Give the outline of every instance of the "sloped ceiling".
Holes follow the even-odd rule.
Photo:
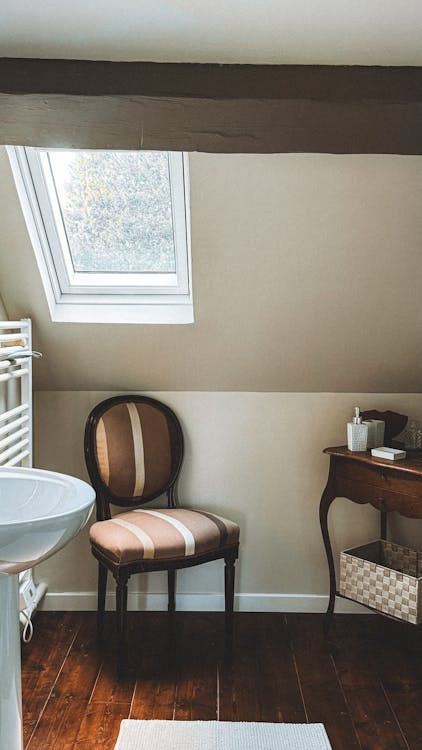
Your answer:
[[[35,344],[45,355],[35,368],[35,388],[50,390],[160,390],[342,392],[419,392],[422,379],[422,317],[419,310],[422,273],[422,157],[391,156],[267,155],[191,154],[190,159],[193,281],[195,324],[182,326],[62,324],[50,322],[41,282],[4,149],[0,149],[0,291],[10,317],[31,316],[34,321]]]
[[[83,59],[247,63],[303,64],[422,65],[422,4],[416,0],[405,2],[386,2],[382,0],[317,0],[262,0],[148,0],[75,0],[71,2],[20,0],[2,0],[0,7],[0,56],[78,58]]]

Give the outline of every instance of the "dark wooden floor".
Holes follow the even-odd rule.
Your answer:
[[[115,665],[111,652],[112,621],[107,622],[108,638],[104,656],[97,651],[95,640],[95,622],[93,613],[39,613],[35,620],[35,631],[32,643],[23,647],[23,699],[25,747],[31,750],[108,750],[113,748],[122,718],[192,720],[237,720],[279,722],[324,722],[334,750],[422,750],[422,631],[373,616],[336,616],[329,643],[323,640],[321,615],[242,614],[236,615],[236,643],[231,664],[224,660],[223,621],[221,614],[177,614],[173,632],[169,632],[167,615],[130,613],[130,667],[126,678],[119,683],[115,675]]]

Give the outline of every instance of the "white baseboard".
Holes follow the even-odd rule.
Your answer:
[[[235,610],[242,612],[279,612],[322,613],[326,611],[328,603],[328,597],[324,595],[280,594],[263,594],[249,593],[235,595]],[[97,597],[96,592],[54,592],[48,591],[40,607],[43,611],[95,611],[97,606]],[[217,593],[206,594],[198,593],[178,593],[176,597],[176,608],[180,611],[224,611],[224,595]],[[133,611],[165,611],[167,607],[167,596],[163,593],[128,592],[128,610]],[[368,613],[367,609],[353,602],[337,597],[335,612],[340,613]],[[115,597],[113,593],[107,592],[106,608],[112,611],[115,607]]]

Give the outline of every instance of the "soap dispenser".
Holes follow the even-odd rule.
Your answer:
[[[368,438],[368,425],[363,423],[359,407],[355,407],[355,416],[353,417],[353,421],[347,424],[347,433],[348,449],[355,452],[362,451],[366,451]]]

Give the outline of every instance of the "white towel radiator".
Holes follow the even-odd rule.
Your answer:
[[[0,466],[6,467],[21,466],[31,467],[33,462],[32,385],[32,331],[30,318],[17,321],[0,321]],[[46,591],[46,584],[35,585],[31,569],[20,574],[20,592],[21,622],[24,626],[24,639],[30,638],[33,629],[29,619]]]

